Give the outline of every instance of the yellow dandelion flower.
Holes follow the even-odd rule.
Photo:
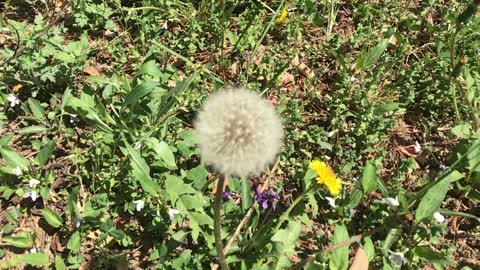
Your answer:
[[[333,171],[325,162],[317,160],[313,160],[310,164],[310,168],[316,172],[318,176],[316,179],[317,183],[326,185],[326,186],[332,195],[338,195],[342,189],[342,180],[336,177],[336,175]]]
[[[276,20],[275,22],[276,24],[280,24],[280,23],[284,22],[288,14],[287,8],[286,5],[285,5],[282,10],[281,14],[280,15]]]

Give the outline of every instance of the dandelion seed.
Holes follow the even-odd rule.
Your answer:
[[[317,160],[315,160],[310,163],[310,168],[316,172],[318,176],[316,180],[318,184],[325,184],[331,194],[335,196],[339,194],[342,189],[342,180],[336,177],[335,173],[333,171],[325,162]]]
[[[389,250],[390,256],[389,254],[389,258],[396,267],[400,267],[405,263],[408,261],[405,258],[403,253],[397,252],[393,252]]]
[[[434,213],[433,216],[435,220],[439,223],[443,223],[445,221],[445,217],[440,213],[438,211]]]
[[[169,209],[168,212],[168,214],[171,220],[173,221],[176,216],[180,214],[180,212],[176,209]]]
[[[325,198],[330,206],[333,208],[337,207],[336,206],[335,200],[331,197],[325,197]]]
[[[12,173],[17,176],[21,176],[22,175],[22,171],[20,167],[18,166],[16,166],[16,167],[12,169]]]
[[[276,24],[280,24],[280,23],[284,22],[288,15],[288,11],[286,6],[284,6],[280,15],[276,20],[275,22]]]
[[[32,178],[29,182],[29,187],[31,188],[35,188],[39,183],[40,185],[40,181],[36,179],[34,179]]]
[[[143,200],[137,200],[132,202],[136,205],[136,211],[141,211],[144,207],[145,205]]]
[[[242,88],[240,89],[231,89],[214,94],[207,99],[194,124],[195,128],[195,134],[200,150],[202,159],[206,162],[213,165],[218,172],[227,176],[236,176],[245,177],[249,175],[259,175],[274,161],[282,146],[283,132],[281,121],[273,106],[256,93]]]
[[[389,197],[388,197],[385,199],[388,204],[393,208],[395,208],[399,206],[399,202],[397,196],[395,198]]]
[[[18,98],[15,94],[12,93],[8,95],[7,99],[10,103],[10,107],[12,107],[12,108],[19,104],[20,104],[20,100]]]

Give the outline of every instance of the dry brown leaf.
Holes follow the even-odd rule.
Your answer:
[[[93,66],[88,66],[83,69],[83,72],[89,75],[94,76],[102,76],[102,73],[101,72],[97,67]]]
[[[368,264],[369,266],[368,258],[365,252],[362,247],[359,247],[356,252],[355,256],[349,270],[368,270]]]
[[[295,84],[295,80],[293,75],[291,73],[285,72],[282,76],[282,84],[280,85],[285,86],[291,84]]]

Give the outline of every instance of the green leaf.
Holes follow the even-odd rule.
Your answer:
[[[81,239],[80,233],[79,231],[75,231],[71,236],[68,242],[67,243],[67,248],[72,251],[74,252],[78,252],[80,251]]]
[[[46,163],[51,156],[55,147],[55,143],[51,140],[49,140],[45,146],[40,150],[35,158],[35,164],[42,166]]]
[[[63,219],[59,215],[49,208],[48,209],[47,207],[42,210],[42,215],[51,226],[56,228],[60,227],[63,223]]]
[[[452,262],[445,256],[439,253],[434,251],[428,247],[426,246],[418,246],[414,248],[413,253],[417,256],[426,261],[433,263],[438,263],[444,265],[448,265],[452,266],[456,265]]]
[[[46,120],[46,117],[45,112],[39,101],[35,99],[31,98],[29,98],[28,101],[28,103],[33,114],[35,118],[36,118],[40,120]]]
[[[361,201],[363,197],[364,193],[359,188],[355,190],[348,196],[348,198],[349,200],[347,205],[344,207],[351,209],[355,208]]]
[[[367,52],[362,53],[357,59],[356,61],[355,68],[357,71],[363,70],[363,69],[375,64],[386,49],[388,45],[389,39],[390,38],[385,38],[387,39],[384,39],[378,44]]]
[[[343,270],[347,269],[349,260],[348,252],[350,247],[347,245],[333,251],[331,255],[330,263],[329,265],[331,270]],[[343,223],[336,225],[332,241],[332,245],[338,244],[349,239],[347,228]]]
[[[155,151],[156,155],[161,159],[168,168],[176,168],[176,164],[174,155],[167,143],[163,141],[158,141],[158,139],[154,138],[147,138],[149,139],[145,140],[146,145],[150,147],[151,149]]]
[[[20,134],[29,134],[42,133],[49,130],[47,127],[39,125],[33,125],[35,126],[30,126],[19,129],[18,132]]]
[[[160,85],[159,82],[155,81],[146,81],[133,88],[133,90],[129,93],[125,99],[124,105],[123,106],[125,107],[135,103],[142,98],[147,95]]]
[[[213,226],[213,219],[209,216],[206,214],[202,212],[190,212],[189,215],[200,225],[204,225]]]
[[[133,149],[125,140],[125,144],[130,157],[130,162],[132,169],[132,173],[133,177],[139,181],[141,186],[144,191],[155,197],[159,196],[158,192],[160,188],[157,183],[154,182],[150,176],[150,169],[148,165],[137,150]]]
[[[4,147],[0,147],[0,153],[5,161],[12,167],[14,167],[18,166],[23,170],[27,170],[29,165],[29,161],[21,155],[9,148],[2,146]]]
[[[251,191],[250,186],[247,179],[244,177],[242,177],[241,182],[242,190],[241,194],[242,198],[241,197],[243,211],[244,210],[246,210],[251,206],[252,200]]]
[[[301,232],[301,221],[290,221],[286,229],[283,229],[276,232],[271,239],[275,243],[275,247],[277,260],[274,269],[284,269],[288,268],[291,264],[288,255],[295,253],[295,248],[296,244]]]
[[[109,233],[115,240],[120,241],[128,236],[121,230],[115,229],[114,229],[110,231],[109,232]]]
[[[56,257],[55,255],[55,259],[54,261],[55,265],[55,269],[58,270],[65,270],[66,268],[66,266],[64,262],[61,257],[57,255]]]
[[[375,255],[375,251],[373,243],[371,239],[371,237],[365,237],[364,240],[364,244],[363,248],[364,248],[366,255],[367,253],[368,261],[370,262],[374,259]]]
[[[49,259],[48,255],[42,252],[37,252],[39,253],[28,253],[21,256],[20,259],[23,262],[27,264],[37,266],[41,266],[49,263]]]
[[[375,165],[370,161],[368,161],[365,166],[363,170],[362,181],[363,189],[365,193],[372,192],[376,190],[377,186],[377,174]]]
[[[428,220],[432,218],[434,212],[438,210],[442,203],[448,191],[449,185],[453,182],[458,180],[464,177],[464,175],[457,171],[451,171],[448,175],[432,186],[430,187],[421,200],[417,209],[416,208],[415,217],[417,221]]]
[[[186,209],[200,209],[206,205],[207,205],[206,200],[198,195],[193,195],[185,194],[181,196],[180,195],[180,200],[181,200]]]
[[[3,236],[0,241],[8,245],[14,246],[20,248],[27,248],[32,246],[34,241],[33,236],[31,233],[23,232],[18,234],[16,235],[18,236]]]

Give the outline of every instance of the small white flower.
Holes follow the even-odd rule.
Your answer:
[[[407,261],[404,256],[403,253],[397,252],[393,252],[389,250],[390,253],[389,258],[396,267],[401,267],[403,263],[406,263]]]
[[[392,207],[395,208],[399,206],[399,202],[397,196],[395,198],[389,197],[386,198],[387,203]]]
[[[333,208],[337,207],[336,206],[335,201],[332,197],[325,197],[325,198],[328,202],[329,205]]]
[[[434,219],[439,223],[443,223],[445,221],[445,217],[440,213],[439,212],[435,212],[433,215]]]
[[[74,218],[73,223],[75,227],[75,228],[79,228],[83,222],[83,218],[78,216]]]
[[[29,197],[33,200],[31,201],[36,201],[36,200],[38,197],[38,193],[35,191],[29,190],[31,191],[26,192],[23,196],[23,198],[29,198]]]
[[[12,173],[17,176],[21,176],[22,175],[22,171],[20,167],[18,166],[16,166],[16,167],[12,169]]]
[[[176,215],[180,214],[180,212],[176,209],[169,209],[168,212],[168,214],[171,220],[173,220],[174,219]]]
[[[29,252],[32,253],[37,253],[37,250],[34,246],[32,249],[31,248]]]
[[[417,142],[419,141],[415,141],[414,152],[417,154],[421,152],[421,145]]]
[[[143,200],[137,200],[133,202],[136,206],[136,210],[139,211],[141,211],[144,207],[145,205]]]
[[[335,131],[331,131],[327,133],[327,137],[329,137],[329,138],[333,136],[335,133]]]
[[[32,178],[29,182],[29,187],[31,188],[35,188],[39,183],[40,185],[40,181],[36,179],[34,179]]]
[[[77,124],[80,120],[76,114],[72,114],[71,113],[69,122],[72,124]]]
[[[12,108],[19,104],[20,104],[20,100],[18,98],[15,94],[12,93],[8,95],[7,99],[10,103],[10,107],[12,107]]]

